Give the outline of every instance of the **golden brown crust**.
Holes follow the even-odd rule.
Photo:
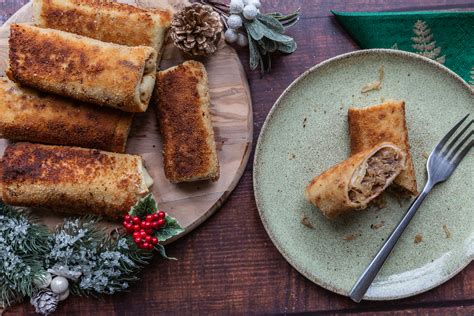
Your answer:
[[[147,9],[140,8],[133,6],[109,1],[95,0],[34,0],[34,19],[37,26],[61,30],[108,42],[130,46],[138,46],[142,45],[152,47],[159,53],[162,48],[166,32],[170,25],[173,14],[169,10]]]
[[[147,190],[140,172],[142,164],[141,157],[129,155],[110,153],[94,150],[75,147],[65,147],[23,143],[17,143],[8,146],[1,161],[0,175],[3,201],[8,204],[22,206],[45,207],[65,212],[83,213],[91,213],[116,217],[126,213]]]
[[[219,177],[219,166],[209,110],[210,103],[208,90],[207,73],[203,65],[195,61],[188,61],[182,64],[158,73],[157,77],[155,98],[157,105],[160,128],[164,141],[163,148],[165,175],[172,183],[210,179],[215,182]]]
[[[75,146],[98,149],[115,152],[124,152],[132,120],[133,114],[102,107],[92,105],[50,94],[44,94],[25,87],[21,87],[4,77],[0,77],[0,137],[18,141],[29,141],[50,144]]]
[[[10,66],[9,77],[16,82],[42,90],[70,97],[87,102],[101,105],[114,107],[129,112],[144,112],[147,108],[149,99],[143,102],[139,100],[140,88],[144,76],[156,77],[154,72],[145,73],[145,64],[150,58],[155,60],[156,53],[154,49],[142,46],[136,47],[130,47],[101,42],[96,40],[52,29],[44,29],[22,24],[12,24],[9,42],[10,50],[9,54]]]
[[[361,165],[382,148],[387,147],[391,147],[401,154],[405,160],[405,156],[399,147],[391,143],[381,143],[363,151],[356,153],[345,160],[335,165],[312,179],[306,188],[304,193],[307,200],[308,201],[318,207],[327,218],[332,219],[342,214],[349,213],[355,210],[367,208],[367,204],[356,203],[350,200],[348,192],[350,184],[355,172]],[[376,198],[393,180],[395,176],[394,174],[390,180],[388,180],[384,188],[379,192],[366,201],[367,203]]]
[[[371,147],[383,141],[392,142],[401,148],[407,154],[406,167],[395,180],[394,183],[405,190],[410,194],[414,196],[418,194],[416,179],[411,155],[405,116],[405,105],[404,101],[399,101],[389,100],[380,105],[376,105],[363,108],[349,108],[348,115],[351,144],[351,151],[353,154]]]

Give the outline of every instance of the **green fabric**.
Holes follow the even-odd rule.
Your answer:
[[[361,48],[392,48],[417,53],[438,61],[454,71],[470,84],[474,85],[474,12],[430,12],[426,11],[412,12],[340,12],[332,11],[337,20]]]

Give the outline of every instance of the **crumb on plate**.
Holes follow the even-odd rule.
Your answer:
[[[423,236],[420,234],[418,234],[415,236],[414,243],[417,244],[423,241]]]
[[[384,226],[385,222],[384,221],[380,221],[382,222],[375,224],[371,224],[370,227],[371,229],[376,230]]]
[[[382,82],[384,78],[384,65],[381,65],[379,69],[379,76],[378,80],[375,81],[367,84],[362,87],[361,92],[361,93],[365,93],[376,90],[380,90],[382,87]]]
[[[311,229],[314,229],[314,227],[307,216],[303,211],[301,215],[301,221],[300,219],[301,224],[302,224],[307,227]]]
[[[443,224],[443,229],[445,233],[445,235],[447,239],[451,238],[452,235],[446,224]]]
[[[357,236],[353,234],[350,234],[343,237],[343,239],[347,241],[351,241],[356,239],[357,237]]]

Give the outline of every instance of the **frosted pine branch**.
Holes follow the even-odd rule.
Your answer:
[[[445,55],[440,56],[441,54],[441,48],[436,46],[436,42],[432,33],[426,22],[419,19],[414,25],[413,31],[416,36],[412,38],[412,46],[416,51],[416,53],[422,56],[429,58],[438,62],[442,64],[445,62]]]

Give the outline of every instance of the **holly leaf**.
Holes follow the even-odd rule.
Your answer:
[[[176,258],[172,257],[168,257],[166,253],[165,248],[163,245],[159,244],[158,243],[155,247],[155,251],[156,249],[162,257],[166,259],[173,260],[177,260]]]
[[[176,219],[168,215],[167,214],[165,218],[166,222],[166,225],[162,228],[159,229],[156,233],[156,238],[157,236],[159,242],[163,242],[185,231],[182,227],[181,227]]]
[[[129,215],[133,216],[137,216],[141,218],[149,214],[157,213],[158,207],[156,200],[151,193],[146,196],[140,199],[131,209],[129,213]]]

